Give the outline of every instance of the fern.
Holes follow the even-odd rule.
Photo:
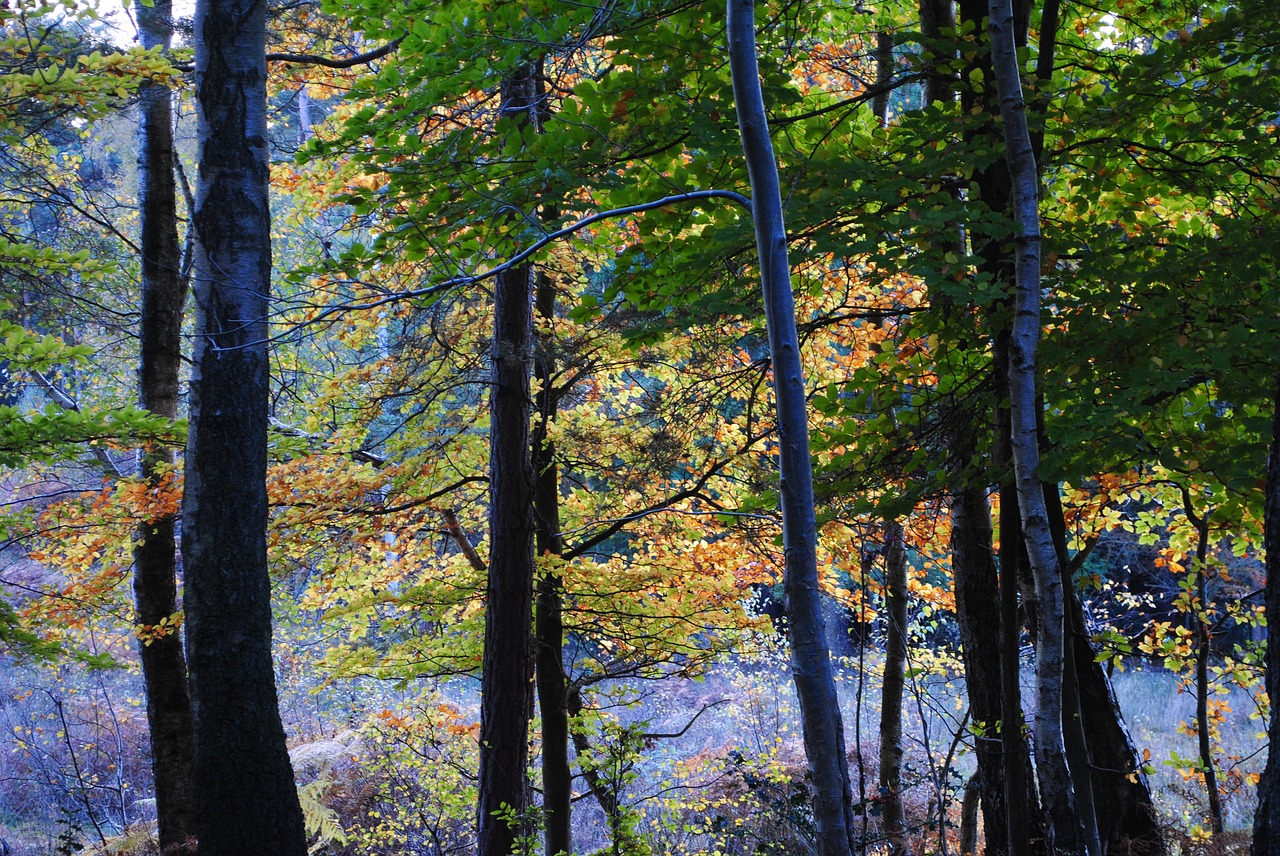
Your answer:
[[[327,778],[323,776],[298,788],[298,796],[303,812],[307,835],[314,840],[309,849],[309,853],[316,854],[333,844],[341,846],[347,844],[349,839],[341,824],[336,811],[322,802],[330,784]]]

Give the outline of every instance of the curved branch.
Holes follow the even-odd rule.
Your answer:
[[[348,69],[357,65],[370,63],[391,54],[398,48],[405,37],[402,36],[388,43],[370,51],[350,57],[341,59],[335,59],[318,55],[306,54],[278,53],[266,53],[267,62],[282,62],[296,64],[314,65],[334,69]]]
[[[344,303],[328,307],[314,318],[297,326],[317,324],[335,314],[350,311],[363,311],[402,301],[434,296],[448,290],[485,281],[517,266],[548,245],[594,224],[605,220],[649,211],[680,203],[709,199],[725,199],[735,203],[750,212],[753,204],[748,197],[733,191],[711,189],[690,191],[665,197],[649,202],[598,212],[545,235],[506,261],[482,273],[454,277],[426,287],[394,293],[382,298],[364,303]]]

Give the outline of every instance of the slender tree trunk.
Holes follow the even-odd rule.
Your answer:
[[[540,384],[535,403],[538,414],[533,433],[533,463],[536,481],[534,506],[537,554],[549,562],[538,581],[536,600],[536,681],[542,726],[542,757],[545,856],[572,852],[571,819],[572,779],[568,748],[570,738],[566,679],[563,662],[563,586],[555,561],[563,552],[560,518],[560,483],[554,444],[547,438],[548,428],[557,413],[559,396],[554,386],[556,369],[554,325],[557,285],[545,272],[539,275],[534,307],[540,326],[535,340],[534,375]]]
[[[991,561],[992,525],[984,485],[966,486],[960,497],[963,527],[952,536],[968,546],[956,554],[953,567],[956,578],[958,611],[964,589],[964,610],[973,612],[960,621],[970,626],[965,665],[979,675],[978,690],[991,683],[998,698],[978,698],[970,687],[971,710],[975,720],[985,717],[1000,723],[988,767],[1000,769],[982,783],[987,852],[1026,856],[1047,852],[1045,833],[1024,726],[1021,698],[1019,650],[1023,608],[1031,614],[1031,603],[1019,604],[1019,580],[1025,560],[1011,470],[1008,398],[1008,333],[999,311],[987,314],[998,319],[987,336],[992,343],[995,431],[991,467],[1000,479],[1000,538],[998,582]],[[960,75],[961,113],[992,116],[996,111],[989,52],[977,51]],[[975,230],[973,252],[978,258],[978,273],[1005,288],[1014,277],[1005,246]],[[979,200],[993,211],[1007,211],[1011,200],[1010,174],[1001,164],[993,164],[975,171]],[[951,6],[941,0],[924,0],[921,15],[927,38],[940,39],[942,29],[954,26]],[[962,419],[953,448],[959,470],[981,470],[973,465],[976,417]],[[984,0],[960,0],[958,5],[963,25],[981,33],[988,13]],[[999,127],[992,121],[969,132],[970,139],[999,141]],[[935,72],[926,79],[926,89],[945,94],[951,78]],[[968,83],[976,78],[981,80],[979,87]]]
[[[1058,852],[1099,854],[1097,842],[1087,840],[1076,813],[1075,796],[1064,743],[1062,714],[1064,611],[1062,576],[1045,509],[1043,489],[1036,472],[1039,462],[1037,422],[1037,353],[1040,330],[1040,234],[1038,204],[1038,174],[1028,128],[1015,44],[1013,5],[1009,0],[990,0],[989,27],[994,78],[999,96],[1007,162],[1012,176],[1014,212],[1018,230],[1016,237],[1016,293],[1009,366],[1012,453],[1025,543],[1035,580],[1039,627],[1037,646],[1037,706],[1034,729],[1040,782],[1052,829],[1052,845]]]
[[[175,514],[170,513],[140,525],[134,550],[134,586],[138,623],[143,630],[140,658],[145,687],[157,811],[158,837],[161,848],[180,845],[193,835],[192,717],[182,639],[174,620],[178,613],[177,599]],[[143,408],[170,419],[177,419],[181,354],[181,330],[186,294],[178,236],[171,96],[169,88],[152,82],[141,87],[138,162],[138,187],[141,228],[140,402]],[[143,47],[168,49],[172,34],[170,0],[158,0],[151,6],[138,5],[136,18]],[[152,488],[158,487],[176,460],[172,449],[152,444],[142,451],[141,474]]]
[[[533,267],[524,263],[501,273],[495,283],[490,414],[490,548],[482,682],[478,819],[480,856],[505,856],[515,851],[518,837],[528,832],[529,789],[526,779],[529,727],[533,708],[534,650],[532,621],[534,578],[534,513],[535,483],[530,446]],[[536,71],[530,64],[503,82],[501,112],[526,123],[532,121],[536,95]]]
[[[1189,521],[1195,526],[1197,535],[1195,569],[1198,608],[1190,616],[1195,623],[1196,655],[1196,724],[1202,774],[1210,811],[1211,830],[1215,840],[1220,839],[1224,831],[1223,809],[1213,759],[1208,708],[1210,689],[1208,670],[1211,637],[1208,621],[1204,612],[1207,608],[1206,576],[1210,527],[1211,509],[1198,516],[1191,506],[1190,492],[1183,488],[1184,509]]]
[[[1020,639],[1022,623],[1019,595],[1020,566],[1026,562],[1014,487],[1011,480],[1000,486],[1000,573],[999,577],[1002,710],[1003,723],[1001,735],[1004,757],[1005,800],[1008,813],[1007,836],[1009,853],[1018,856],[1050,852],[1027,739],[1023,732],[1024,718],[1021,699]],[[995,455],[997,462],[1009,467],[1008,436],[1008,409],[1002,407],[998,417],[998,444],[1006,447]]]
[[[902,708],[907,658],[908,578],[904,528],[898,520],[886,520],[884,526],[887,629],[884,674],[882,685],[879,756],[880,760],[879,781],[884,829],[888,837],[892,856],[909,856],[910,852],[902,796]]]
[[[297,95],[298,103],[298,133],[297,137],[299,146],[305,145],[311,137],[312,133],[311,127],[312,123],[311,116],[311,101],[307,85],[303,84],[299,87]]]
[[[1258,788],[1258,806],[1255,813],[1251,851],[1254,856],[1280,856],[1280,752],[1273,747],[1280,747],[1280,697],[1280,645],[1269,639],[1265,657],[1265,685],[1272,702],[1268,727],[1270,751]],[[1272,434],[1265,481],[1264,534],[1266,572],[1265,595],[1265,613],[1272,627],[1280,627],[1280,372],[1276,378],[1275,408],[1273,413]],[[1268,635],[1280,635],[1272,631]]]
[[[798,342],[777,168],[769,133],[758,71],[753,0],[728,0],[727,31],[735,103],[752,192],[752,211],[758,248],[776,402],[780,457],[780,488],[785,558],[784,583],[793,676],[800,704],[803,734],[813,795],[818,853],[822,856],[847,856],[854,851],[854,820],[844,732],[822,615],[816,553],[817,538],[808,433],[806,392]]]
[[[257,853],[303,856],[307,850],[304,826],[278,708],[271,652],[271,596],[266,557],[267,500],[265,487],[268,393],[267,317],[271,267],[266,106],[265,0],[199,0],[195,17],[197,101],[199,109],[200,168],[194,222],[197,238],[195,299],[197,312],[183,516],[183,552],[186,576],[186,631],[194,727],[195,828],[201,856],[241,856]]]
[[[1096,852],[1100,850],[1103,839],[1099,825],[1094,786],[1093,763],[1087,739],[1079,677],[1082,669],[1078,661],[1081,654],[1077,641],[1083,640],[1087,658],[1094,659],[1084,623],[1082,610],[1073,608],[1077,601],[1070,562],[1062,507],[1057,483],[1043,483],[1043,494],[1050,531],[1061,575],[1064,598],[1063,723],[1064,744],[1076,800],[1076,808],[1087,840]],[[1037,403],[1037,431],[1041,445],[1047,447],[1047,433],[1045,427],[1043,397]]]

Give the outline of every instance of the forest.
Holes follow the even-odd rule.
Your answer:
[[[127,0],[123,9],[72,0],[6,0],[0,7],[0,590],[0,854],[138,856],[817,854],[821,856],[1280,856],[1280,710],[1280,650],[1267,647],[1267,617],[1280,610],[1280,9],[1269,1],[733,0],[195,0]]]

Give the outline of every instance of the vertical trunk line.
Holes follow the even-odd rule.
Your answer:
[[[200,164],[193,226],[196,231],[195,276],[196,321],[183,514],[183,553],[186,576],[186,633],[194,727],[195,826],[200,856],[242,856],[253,853],[305,856],[306,834],[278,706],[272,655],[271,590],[266,551],[267,505],[268,323],[271,265],[265,42],[265,0],[198,0],[194,19]]]
[[[134,554],[134,590],[138,624],[145,634],[139,652],[147,699],[147,713],[157,809],[158,842],[161,848],[181,846],[193,835],[192,716],[182,638],[175,623],[160,623],[178,615],[175,512],[140,524]],[[141,241],[141,299],[139,389],[141,407],[170,419],[177,418],[181,360],[181,331],[186,293],[178,235],[171,90],[155,82],[141,87],[138,158],[138,185]],[[172,38],[171,0],[158,0],[151,6],[138,5],[136,18],[143,47],[168,49]],[[159,489],[176,460],[172,449],[150,443],[141,453],[141,475],[152,491]],[[168,628],[157,637],[155,627]]]
[[[1012,179],[1014,214],[1019,229],[1015,238],[1016,290],[1009,354],[1011,446],[1022,529],[1035,582],[1039,616],[1036,675],[1037,708],[1034,723],[1039,778],[1051,825],[1051,846],[1063,853],[1100,853],[1087,839],[1076,814],[1075,794],[1066,755],[1063,731],[1064,596],[1061,571],[1052,539],[1037,469],[1039,462],[1037,419],[1037,361],[1040,332],[1040,230],[1038,208],[1038,175],[1028,127],[1017,56],[1013,3],[1008,0],[990,0],[989,27],[993,69],[1004,132],[1005,156]]]
[[[534,578],[534,476],[530,446],[533,266],[526,263],[501,272],[495,282],[490,405],[490,549],[482,672],[478,824],[479,856],[506,856],[516,850],[518,839],[529,832],[528,739],[533,707],[534,647],[532,623]],[[536,71],[528,64],[503,81],[500,113],[522,128],[534,120]]]
[[[779,438],[780,487],[785,558],[784,579],[793,675],[800,704],[803,734],[813,793],[818,852],[824,856],[849,856],[854,850],[854,821],[843,726],[822,616],[816,552],[817,538],[807,420],[807,404],[797,332],[776,160],[771,143],[758,70],[753,0],[728,0],[727,31],[735,105],[752,192],[752,212],[757,243],[774,380]]]

